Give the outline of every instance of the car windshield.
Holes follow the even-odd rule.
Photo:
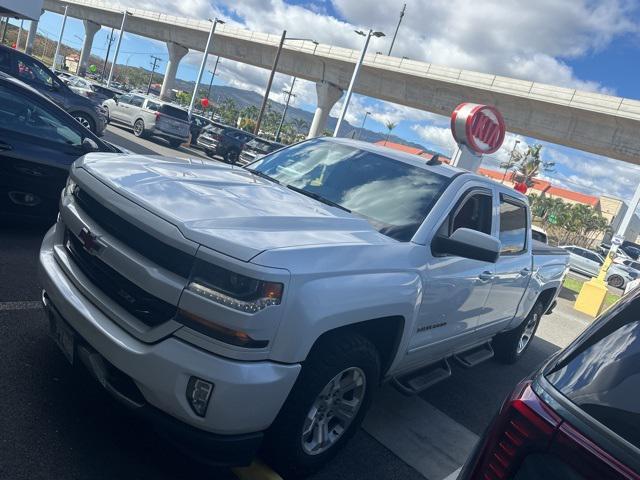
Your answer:
[[[248,169],[272,178],[282,184],[307,193],[326,203],[333,203],[369,220],[378,231],[401,242],[410,240],[448,184],[448,178],[429,170],[351,146],[319,140],[301,143],[266,156],[251,165]]]
[[[259,151],[263,153],[269,153],[281,147],[283,145],[276,144],[259,139],[255,138],[248,142],[246,146],[255,150]]]

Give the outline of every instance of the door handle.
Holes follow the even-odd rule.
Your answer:
[[[531,273],[531,269],[527,267],[526,267],[521,270],[520,270],[519,274],[522,276],[526,276],[530,274]]]
[[[13,146],[4,142],[0,142],[0,151],[8,151],[13,149]]]
[[[483,281],[481,282],[486,282],[491,280],[494,278],[494,274],[492,272],[488,271],[484,271],[478,275],[479,280]]]

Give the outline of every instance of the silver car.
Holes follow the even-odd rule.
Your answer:
[[[569,262],[569,268],[574,271],[592,277],[597,276],[601,267],[604,262],[604,258],[599,254],[593,251],[577,246],[569,245],[559,247],[568,251],[570,255]],[[609,285],[619,288],[624,288],[628,282],[636,279],[640,274],[638,271],[625,265],[612,263],[607,272],[605,279]]]
[[[133,133],[138,137],[144,138],[153,136],[165,138],[174,149],[189,140],[190,127],[188,111],[153,97],[129,93],[123,95],[118,98],[106,100],[103,105],[107,110],[107,121],[133,128]]]

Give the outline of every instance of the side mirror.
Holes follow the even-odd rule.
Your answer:
[[[82,150],[86,153],[95,152],[100,150],[100,148],[98,144],[92,139],[87,137],[83,139],[81,146],[82,146]]]
[[[450,237],[439,236],[433,239],[433,248],[434,252],[442,254],[448,254],[491,263],[496,263],[500,255],[501,243],[498,239],[484,233],[465,228],[459,228],[452,233]]]

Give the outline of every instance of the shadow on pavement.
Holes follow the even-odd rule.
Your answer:
[[[105,131],[103,139],[115,145],[115,146],[119,146],[138,154],[157,155],[158,153],[150,149],[143,146],[139,143],[128,139],[112,130]]]

